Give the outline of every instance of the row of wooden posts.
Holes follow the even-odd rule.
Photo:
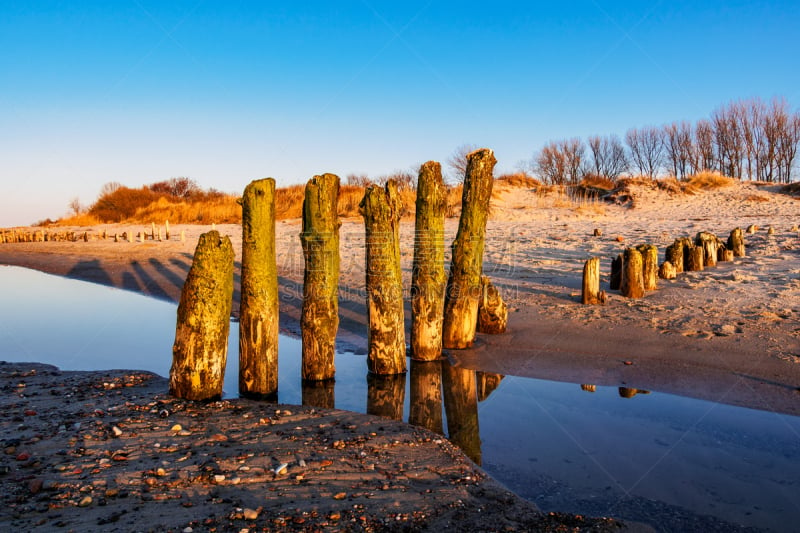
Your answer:
[[[610,290],[619,290],[622,295],[631,298],[642,298],[647,291],[657,290],[658,278],[673,279],[680,273],[687,271],[702,271],[706,267],[712,267],[722,261],[732,261],[734,257],[742,257],[746,256],[744,234],[741,228],[735,228],[731,232],[726,243],[711,232],[699,232],[694,239],[683,237],[676,240],[665,249],[665,261],[659,265],[658,260],[658,248],[650,243],[627,248],[611,261]],[[600,290],[600,258],[594,257],[587,260],[583,268],[582,304],[596,304],[605,303],[607,296],[605,291]]]
[[[54,242],[75,242],[95,240],[106,240],[111,239],[115,242],[144,242],[149,239],[156,241],[169,241],[171,237],[169,221],[166,221],[163,234],[161,227],[152,222],[150,233],[146,231],[138,231],[135,236],[133,230],[110,234],[105,228],[96,235],[86,231],[76,231],[72,230],[60,231],[54,231],[42,229],[35,230],[21,229],[0,229],[0,244],[11,243]],[[186,241],[185,230],[181,230],[179,238],[182,243]]]
[[[469,154],[464,184],[461,216],[453,247],[449,278],[444,270],[444,224],[446,193],[439,163],[431,161],[421,166],[417,189],[414,256],[412,278],[410,357],[427,362],[441,358],[443,348],[460,349],[472,346],[480,319],[482,332],[495,333],[505,331],[506,311],[497,289],[482,275],[484,241],[496,161],[492,150],[482,148]],[[213,230],[201,235],[181,294],[170,375],[170,394],[187,399],[207,399],[221,396],[232,302],[234,252],[230,239]],[[239,343],[239,393],[245,397],[274,398],[278,389],[278,294],[275,240],[275,181],[269,178],[250,182],[242,197],[242,244]],[[313,177],[306,185],[300,237],[305,263],[301,320],[302,354],[302,379],[316,381],[334,378],[335,341],[338,328],[339,246],[338,192],[340,179],[331,173]],[[368,368],[372,374],[387,375],[406,373],[406,348],[399,236],[400,204],[396,184],[391,180],[384,186],[368,186],[359,208],[365,222]]]

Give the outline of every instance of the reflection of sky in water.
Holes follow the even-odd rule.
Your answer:
[[[581,391],[579,385],[507,376],[493,393],[478,406],[484,468],[511,489],[549,510],[616,516],[634,513],[685,512],[714,516],[734,522],[789,531],[800,521],[800,418],[656,393],[623,399],[615,388],[598,386],[596,392]],[[0,360],[45,362],[69,371],[135,367],[168,376],[177,306],[128,292],[12,267],[0,267]],[[335,408],[366,412],[367,392],[365,356],[338,354]],[[300,404],[300,340],[281,335],[279,354],[279,401]],[[232,322],[225,396],[235,395],[238,381],[237,371],[238,324]],[[408,419],[409,388],[407,384],[404,417]]]

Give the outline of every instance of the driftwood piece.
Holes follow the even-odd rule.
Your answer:
[[[413,425],[424,427],[439,434],[443,434],[442,399],[442,367],[439,361],[424,361],[412,360],[410,364],[410,402],[408,422]]]
[[[214,231],[200,235],[191,266],[183,287],[177,312],[177,322],[169,389],[170,395],[189,400],[207,400],[221,397],[226,363],[233,289],[234,252],[230,239]]]
[[[399,237],[400,202],[395,181],[390,179],[385,187],[369,185],[359,207],[365,223],[367,313],[368,325],[368,368],[370,372],[381,375],[397,374],[406,372],[406,355],[403,294]]]
[[[239,391],[242,396],[276,400],[278,386],[278,349],[279,309],[275,233],[275,181],[271,178],[252,181],[245,189],[242,198],[242,239],[239,347]]]
[[[488,149],[480,149],[468,154],[462,198],[462,209],[457,233],[452,248],[452,257],[445,298],[443,329],[443,348],[462,349],[472,346],[476,334],[478,309],[481,292],[480,281],[485,241],[485,234],[493,183],[493,170],[496,160],[492,151]]]
[[[411,354],[413,359],[428,361],[437,359],[441,356],[444,301],[444,293],[447,280],[444,265],[444,218],[447,201],[447,191],[442,177],[441,166],[438,162],[430,161],[420,167],[416,195],[414,254],[412,273],[411,306]]]
[[[477,331],[486,334],[500,334],[506,331],[508,315],[507,307],[498,290],[491,282],[489,278],[485,276],[481,276],[481,298],[478,309]]]
[[[727,244],[727,248],[733,252],[734,257],[746,257],[746,252],[744,234],[741,228],[736,227],[732,230],[729,236]]]
[[[645,295],[643,273],[643,259],[641,254],[636,248],[627,248],[624,252],[623,257],[622,278],[621,280],[620,291],[622,295],[631,298],[641,298]]]
[[[339,249],[339,229],[338,206],[339,178],[331,173],[311,178],[306,185],[302,216],[302,231],[300,237],[304,258],[303,302],[301,316],[302,360],[302,380],[325,380],[335,377],[335,342],[339,324],[338,307],[338,293],[340,260]]]

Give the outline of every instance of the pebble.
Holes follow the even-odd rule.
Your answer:
[[[248,508],[243,509],[243,515],[245,519],[250,520],[256,520],[258,517],[261,511]]]
[[[87,507],[92,504],[93,501],[91,496],[85,496],[85,497],[81,499],[79,503],[79,507]]]
[[[225,479],[225,475],[220,474],[216,474],[215,476],[214,474],[214,480],[216,483],[220,483],[224,481]]]
[[[114,436],[118,437],[122,435],[123,433],[123,432],[119,427],[115,426],[113,426],[112,429]]]
[[[175,432],[179,432],[183,429],[181,425],[180,424],[176,424],[171,427],[171,431]]]

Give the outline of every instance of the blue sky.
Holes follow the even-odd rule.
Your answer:
[[[800,105],[800,4],[793,1],[632,2],[605,0],[529,2],[353,1],[326,2],[110,0],[0,1],[0,226],[20,225],[64,215],[72,197],[90,205],[105,182],[115,181],[132,186],[188,175],[202,186],[238,193],[253,179],[271,176],[281,185],[301,183],[318,173],[382,175],[433,159],[444,162],[457,146],[467,143],[494,148],[498,160],[497,173],[512,171],[550,139],[624,132],[629,127],[702,118],[720,105],[742,98],[785,96],[793,109]]]

